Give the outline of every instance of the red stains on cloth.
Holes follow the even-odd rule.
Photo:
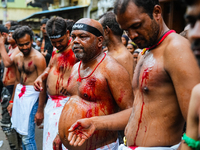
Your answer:
[[[23,87],[21,89],[21,93],[18,94],[20,95],[18,95],[20,99],[23,95],[24,95],[26,90],[26,86],[24,84]]]
[[[54,108],[57,107],[61,107],[62,106],[60,102],[62,100],[67,97],[63,96],[58,96],[60,95],[56,96],[58,95],[54,96],[50,96],[52,100],[53,102],[54,100],[54,104],[55,102]]]

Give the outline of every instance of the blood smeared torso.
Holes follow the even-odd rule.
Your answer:
[[[74,122],[75,123],[78,119],[85,118],[89,118],[93,116],[98,116],[111,114],[117,112],[119,108],[110,91],[108,82],[105,77],[104,63],[106,63],[106,58],[97,68],[92,75],[85,79],[82,79],[81,82],[77,81],[78,77],[78,69],[79,63],[75,65],[68,81],[68,85],[67,89],[69,94],[71,97],[63,109],[62,113],[60,117],[59,126],[59,134],[61,139],[63,143],[68,149],[79,150],[89,150],[98,148],[116,141],[117,137],[117,132],[111,131],[104,131],[106,130],[97,131],[80,147],[71,147],[69,144],[67,139],[68,135],[68,130]],[[87,69],[83,73],[85,77],[90,74],[93,70],[88,71]],[[123,90],[121,95],[123,97]],[[121,97],[117,100],[120,101]]]
[[[77,60],[70,46],[68,49],[62,52],[56,53],[56,50],[53,51],[51,60],[50,61],[50,71],[48,75],[47,82],[47,93],[50,95],[61,95],[60,93],[61,87],[62,89],[63,84],[67,82],[71,72],[71,70],[73,66],[77,61]]]
[[[168,146],[176,144],[180,142],[179,136],[181,136],[183,124],[184,120],[179,107],[174,87],[170,77],[166,71],[164,67],[163,52],[163,46],[156,49],[146,53],[139,61],[136,67],[132,85],[135,98],[134,100],[133,109],[131,116],[125,130],[125,135],[127,139],[127,144],[130,146],[141,146],[145,147],[156,146]]]
[[[15,64],[17,67],[20,75],[20,79],[19,80],[21,84],[26,85],[33,85],[34,82],[38,76],[37,68],[35,64],[35,59],[38,55],[39,54],[41,53],[39,52],[35,50],[34,49],[34,53],[31,53],[28,57],[24,57],[22,53],[19,53],[17,56]]]

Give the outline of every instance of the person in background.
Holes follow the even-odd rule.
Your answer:
[[[46,24],[49,19],[48,18],[44,18],[41,22],[41,24],[40,29],[42,33],[42,37],[40,43],[41,41],[41,44],[40,51],[45,58],[47,66],[48,66],[50,59],[52,55],[53,47],[49,38],[46,31]]]
[[[127,47],[128,50],[132,55],[137,48],[137,45],[133,42],[128,42]]]
[[[125,47],[127,46],[129,39],[129,37],[128,36],[124,34],[123,36],[122,34],[121,40]]]

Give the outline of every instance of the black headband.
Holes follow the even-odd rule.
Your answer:
[[[62,32],[61,34],[55,35],[50,35],[49,38],[52,39],[57,39],[65,35],[66,32]]]
[[[96,28],[86,24],[81,23],[77,23],[73,25],[75,26],[72,27],[72,31],[75,30],[83,30],[91,33],[98,37],[101,36],[103,36],[101,32]]]

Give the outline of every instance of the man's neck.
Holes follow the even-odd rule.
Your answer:
[[[94,57],[86,61],[82,60],[82,64],[83,68],[86,68],[91,65],[94,64],[97,59],[101,57],[104,53],[102,51],[98,53],[97,53]]]
[[[120,47],[124,47],[123,42],[122,44],[121,39],[118,38],[113,36],[114,37],[110,39],[107,45],[108,49],[108,53],[115,52],[116,52],[122,48]]]
[[[158,36],[157,41],[161,38],[163,34],[167,32],[169,29],[166,25],[162,19],[162,27],[161,25],[160,30]]]

